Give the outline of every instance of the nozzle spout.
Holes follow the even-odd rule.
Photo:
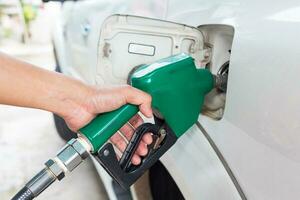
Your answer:
[[[214,75],[214,87],[222,91],[222,92],[226,92],[227,88],[228,74],[216,74],[218,75]]]

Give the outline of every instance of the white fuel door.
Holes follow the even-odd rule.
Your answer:
[[[204,41],[203,34],[197,28],[175,23],[153,19],[127,15],[113,15],[104,20],[101,30],[98,48],[97,81],[98,84],[106,83],[115,84],[126,83],[129,72],[135,67],[144,64],[155,62],[156,60],[183,52],[189,54],[195,58],[195,62],[198,67],[202,66],[205,60],[205,54],[207,53],[204,48]]]

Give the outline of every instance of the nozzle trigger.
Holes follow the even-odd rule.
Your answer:
[[[115,180],[118,183],[124,188],[127,189],[147,170],[177,141],[177,137],[167,124],[156,118],[156,124],[145,123],[138,127],[128,144],[119,162],[118,160],[112,144],[108,143],[103,146],[98,152],[95,156],[97,160],[104,168]],[[144,134],[152,132],[154,139],[153,143],[149,147],[149,152],[142,160],[140,165],[136,166],[131,164],[131,160]]]

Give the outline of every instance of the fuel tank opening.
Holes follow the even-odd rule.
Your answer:
[[[210,49],[210,59],[205,67],[211,71],[214,75],[215,79],[216,88],[206,95],[204,105],[202,112],[205,115],[216,120],[222,119],[224,113],[227,89],[227,84],[229,72],[232,45],[234,34],[234,28],[229,25],[220,25],[213,24],[209,25],[202,25],[197,28],[203,33],[204,37],[205,48]]]

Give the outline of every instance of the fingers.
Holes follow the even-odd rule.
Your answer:
[[[120,132],[124,135],[127,141],[129,141],[131,138],[134,132],[134,130],[132,126],[129,124],[128,123],[124,124],[120,129]]]
[[[134,129],[138,128],[143,122],[143,120],[138,114],[129,120],[129,123],[131,124],[126,123],[120,130],[129,142],[134,132]],[[152,143],[152,138],[151,133],[148,133],[144,135],[142,139],[143,142],[149,145],[150,144]]]
[[[148,145],[152,143],[152,139],[151,134],[145,134],[142,139],[142,140],[139,145],[136,151],[137,154],[141,156],[145,156],[148,152],[147,144]],[[128,142],[131,138],[134,132],[134,130],[129,124],[125,124],[120,130],[120,131],[124,136],[125,138],[119,135],[120,138],[117,139],[123,139],[123,141],[126,145],[127,144],[126,139]],[[120,149],[120,151],[124,151],[122,150]]]
[[[151,101],[152,99],[150,95],[140,90],[135,88],[128,85],[123,86],[111,87],[106,88],[104,87],[100,87],[94,88],[93,92],[91,92],[90,96],[84,104],[86,109],[91,113],[96,114],[111,111],[116,109],[127,103],[139,106],[140,111],[147,117],[152,117]]]
[[[129,120],[129,122],[135,129],[138,128],[142,123],[143,125],[143,120],[140,116],[140,115],[137,114]]]
[[[149,117],[149,118],[153,116],[152,114],[151,103],[152,99],[150,95],[142,91],[137,89],[130,86],[128,86],[123,90],[123,94],[125,97],[126,103],[134,104],[135,105],[139,105],[139,108],[142,114],[143,114],[147,117]]]
[[[135,153],[140,156],[146,156],[148,152],[147,144],[142,141],[139,143],[139,144],[137,149]]]
[[[115,133],[110,139],[110,140],[112,143],[113,144],[122,152],[124,152],[125,148],[126,148],[127,144],[123,137],[118,133]]]
[[[151,103],[149,104],[143,103],[145,104],[140,105],[139,108],[140,112],[144,115],[149,118],[153,117],[151,105]]]
[[[129,122],[133,127],[135,129],[139,127],[143,122],[143,120],[138,114],[136,115],[132,118],[129,121]],[[151,144],[153,139],[152,138],[151,133],[147,133],[143,136],[142,141],[145,143],[149,145],[150,144]],[[128,140],[130,139],[129,137]],[[123,131],[122,133],[124,133]]]
[[[129,123],[127,123],[119,130],[122,134],[117,133],[113,135],[110,139],[113,144],[117,147],[120,152],[124,152],[126,148],[128,142],[131,138],[136,128],[138,128],[143,122],[143,120],[138,114],[129,120]],[[151,133],[148,133],[143,136],[141,141],[138,146],[136,151],[131,160],[132,164],[136,165],[140,164],[141,160],[141,156],[146,156],[148,152],[148,148],[147,145],[151,144],[153,139],[152,138]]]
[[[148,151],[147,146],[144,142],[140,142],[140,143],[137,149],[135,154],[133,155],[132,160],[131,159],[132,164],[136,165],[140,164],[141,160],[140,156],[144,156],[146,155]],[[116,133],[110,139],[113,144],[117,147],[119,151],[124,152],[127,145],[127,144],[124,139],[120,134]]]
[[[122,135],[118,133],[114,134],[111,138],[111,142],[121,151],[119,152],[124,152],[128,142],[131,138],[133,134],[135,129],[140,126],[143,122],[142,118],[138,115],[135,115],[131,120],[130,118],[129,123],[126,123],[119,131],[123,134]],[[131,161],[133,164],[138,165],[141,161],[140,155],[141,156],[146,156],[148,152],[148,147],[146,146],[152,143],[152,137],[150,133],[146,133],[143,137],[137,148],[137,149]]]
[[[153,139],[151,133],[148,133],[144,135],[142,139],[144,143],[147,143],[145,144],[150,145],[153,141]]]
[[[133,154],[135,155],[133,156],[131,161],[133,165],[139,165],[141,163],[141,159],[140,156],[137,155],[137,154]]]

